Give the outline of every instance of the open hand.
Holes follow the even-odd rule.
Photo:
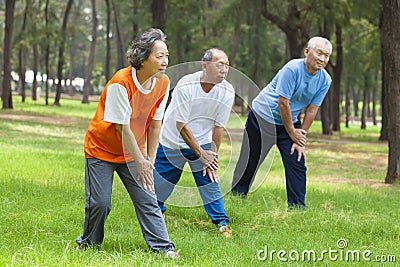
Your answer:
[[[202,162],[204,166],[204,171],[207,167],[208,168],[213,171],[218,170],[219,167],[218,162],[217,153],[214,152],[210,150],[201,150],[201,154],[199,158],[201,162]]]
[[[136,163],[137,165],[138,176],[138,180],[141,180],[144,188],[146,190],[154,191],[154,180],[153,173],[154,165],[148,160],[144,159],[141,161]]]
[[[207,173],[210,178],[211,182],[214,182],[219,183],[220,180],[218,174],[218,170],[211,170],[210,168],[207,168],[203,169],[203,175],[204,177]]]
[[[292,139],[294,143],[296,143],[301,146],[305,146],[307,139],[306,134],[307,136],[307,131],[302,129],[299,129],[295,128],[293,132],[290,134],[289,134],[291,139]]]
[[[296,149],[298,153],[298,157],[297,161],[300,161],[302,157],[304,157],[304,161],[306,161],[306,151],[305,146],[301,146],[296,143],[293,143],[292,147],[291,148],[290,154],[293,155],[293,154]]]

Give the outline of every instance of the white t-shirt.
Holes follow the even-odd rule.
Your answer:
[[[224,127],[229,119],[230,114],[235,95],[233,86],[225,80],[213,87],[210,92],[206,93],[201,87],[200,82],[201,71],[187,75],[180,79],[173,92],[171,102],[166,111],[160,135],[160,143],[169,148],[180,149],[189,147],[181,136],[176,126],[176,122],[187,123],[197,142],[202,145],[212,142],[212,131],[214,126]]]
[[[130,118],[132,114],[132,111],[128,97],[127,89],[120,84],[115,83],[108,86],[105,104],[104,121],[110,122],[112,123],[130,125]],[[169,88],[167,88],[166,94],[163,100],[157,110],[152,120],[162,120],[168,98]],[[153,78],[151,88],[150,90],[145,90],[138,81],[135,68],[132,68],[132,77],[135,85],[141,93],[145,94],[149,94],[153,89],[155,85],[155,81]]]

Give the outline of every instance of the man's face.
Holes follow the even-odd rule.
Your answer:
[[[318,43],[315,47],[311,49],[307,48],[305,50],[306,63],[307,67],[314,71],[320,70],[325,68],[329,61],[331,50],[330,46],[322,44],[323,43]]]
[[[203,63],[204,81],[209,83],[216,84],[222,82],[226,77],[228,73],[229,69],[229,61],[227,55],[222,51],[218,50],[214,50],[213,53],[212,61]]]

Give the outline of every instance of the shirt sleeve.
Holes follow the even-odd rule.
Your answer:
[[[187,123],[189,119],[189,116],[191,108],[190,109],[191,103],[191,98],[189,94],[189,90],[186,90],[187,85],[183,85],[178,87],[176,87],[174,91],[174,100],[175,102],[173,106],[176,108],[172,111],[175,121],[185,123]]]
[[[277,81],[276,90],[279,96],[281,96],[287,99],[291,99],[294,93],[294,90],[296,81],[295,74],[293,70],[286,66],[285,67],[281,69],[280,73],[278,74]]]
[[[132,110],[129,102],[128,95],[126,88],[119,84],[110,84],[108,87],[106,96],[104,117],[104,121],[119,124],[126,124],[124,125],[130,124],[130,117],[132,113]]]
[[[312,104],[316,106],[321,106],[322,103],[327,93],[328,92],[331,85],[331,81],[333,81],[329,78],[327,78],[327,79],[322,87],[314,97],[311,101],[311,105]]]
[[[168,87],[166,93],[155,114],[153,117],[153,120],[162,120],[162,119],[164,115],[165,110],[169,95],[170,88],[170,84],[168,84]]]

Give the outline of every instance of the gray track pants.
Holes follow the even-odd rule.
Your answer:
[[[102,244],[104,236],[104,225],[111,208],[111,198],[114,170],[118,174],[130,196],[135,208],[136,215],[140,225],[143,236],[149,248],[155,251],[165,251],[174,250],[174,243],[170,241],[163,216],[157,202],[154,191],[145,191],[141,186],[140,182],[132,177],[137,177],[137,171],[135,162],[130,162],[126,164],[118,164],[107,162],[93,158],[86,159],[85,170],[85,189],[86,193],[85,214],[83,234],[76,239],[76,243],[90,246]]]

